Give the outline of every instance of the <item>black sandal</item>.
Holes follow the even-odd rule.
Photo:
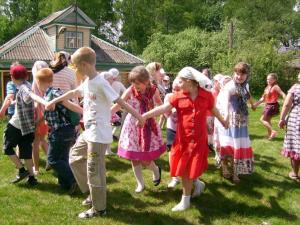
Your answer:
[[[158,167],[159,171],[159,178],[157,180],[153,180],[153,182],[154,186],[158,186],[160,184],[161,180],[161,169],[162,168]]]

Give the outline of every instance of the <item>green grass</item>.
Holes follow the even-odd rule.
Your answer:
[[[146,190],[140,194],[135,194],[134,190],[136,184],[129,162],[114,156],[106,158],[108,198],[108,213],[106,217],[82,221],[77,218],[77,214],[85,209],[80,205],[85,196],[79,193],[72,197],[60,190],[56,184],[56,179],[51,172],[46,172],[42,169],[42,173],[38,178],[40,183],[37,187],[29,188],[23,183],[13,185],[8,183],[15,175],[16,171],[6,156],[1,153],[0,158],[0,224],[43,224],[132,224],[136,225],[145,224],[190,224],[281,224],[300,224],[299,214],[300,210],[300,185],[290,180],[287,176],[290,169],[289,160],[281,156],[280,151],[283,140],[283,131],[279,131],[279,136],[273,141],[265,140],[266,132],[259,122],[262,108],[261,107],[255,112],[250,112],[250,131],[252,144],[255,154],[255,171],[252,175],[242,177],[241,184],[235,185],[227,180],[221,178],[219,172],[214,165],[213,154],[209,158],[209,169],[201,178],[206,184],[205,192],[198,198],[192,201],[191,208],[183,212],[173,214],[170,209],[180,200],[181,192],[180,186],[171,191],[166,188],[169,180],[167,154],[157,161],[163,170],[161,186],[155,187],[151,184],[151,173],[147,170],[143,171],[146,183]],[[0,127],[2,134],[6,122],[2,122]],[[116,152],[116,142],[113,149]],[[276,117],[274,124],[279,121]],[[46,161],[42,161],[43,166]]]

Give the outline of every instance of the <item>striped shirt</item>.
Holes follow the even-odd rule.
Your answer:
[[[75,89],[76,85],[76,77],[75,72],[71,69],[67,67],[65,67],[65,68],[54,74],[53,79],[52,87],[61,89],[64,93],[71,90]]]

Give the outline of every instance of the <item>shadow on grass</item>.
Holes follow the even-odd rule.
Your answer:
[[[191,225],[193,224],[187,221],[187,220],[170,215],[162,213],[156,210],[147,209],[149,203],[144,201],[139,197],[141,194],[132,195],[122,189],[116,189],[110,195],[109,200],[109,204],[107,217],[110,217],[117,221],[127,224],[139,225],[141,224],[145,225],[160,224],[184,224]],[[174,201],[175,195],[175,192],[166,194],[166,190],[161,191],[157,191],[145,190],[142,195],[149,195],[157,198],[161,200],[157,205],[163,205],[167,201]],[[127,201],[120,201],[120,199],[127,199]],[[179,192],[175,196],[179,197]]]

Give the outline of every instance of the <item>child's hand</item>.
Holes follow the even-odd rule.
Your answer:
[[[50,111],[54,111],[55,107],[55,103],[54,103],[52,101],[48,102],[45,106],[45,110]]]
[[[138,119],[138,121],[136,125],[140,127],[143,127],[145,123],[146,120],[145,119],[143,116],[140,116]]]
[[[283,129],[286,125],[286,124],[285,120],[281,120],[283,119],[279,120],[278,127],[279,125],[279,128]]]

